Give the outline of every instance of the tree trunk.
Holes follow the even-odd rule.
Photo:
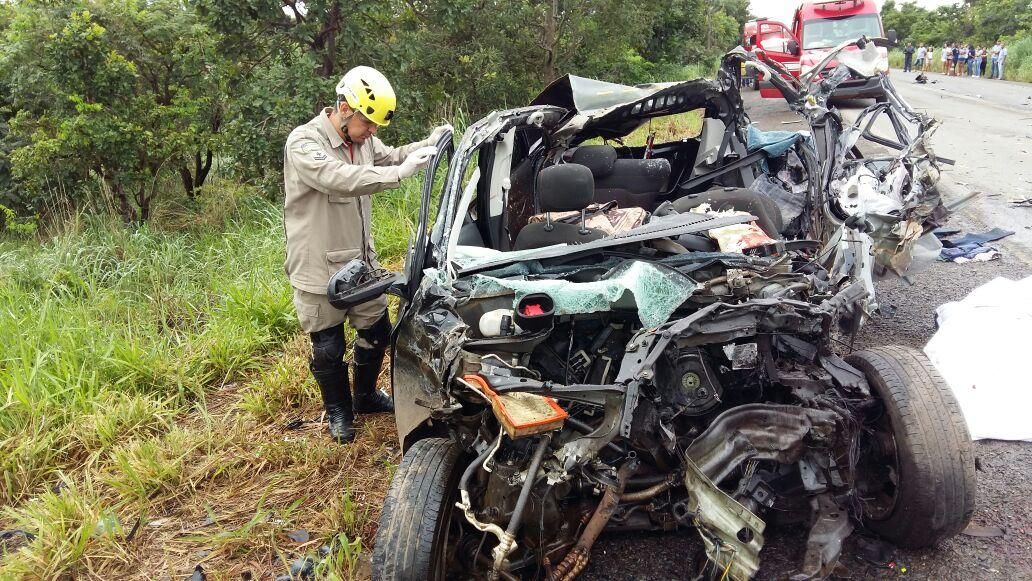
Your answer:
[[[335,0],[331,5],[327,15],[327,20],[324,28],[325,34],[323,48],[321,73],[325,77],[333,77],[336,72],[337,43],[337,34],[340,18],[340,4],[339,0]]]
[[[213,162],[213,152],[207,149],[203,162],[200,152],[194,154],[194,170],[192,171],[186,166],[180,166],[179,171],[184,190],[190,199],[194,199],[197,193],[205,183]]]
[[[193,176],[190,171],[186,166],[180,166],[179,171],[183,186],[187,196],[192,200],[195,196],[195,186]]]
[[[187,166],[180,166],[179,171],[184,190],[190,199],[194,199],[197,193],[205,183],[213,162],[213,152],[207,149],[203,162],[200,152],[194,154],[194,168],[192,172]]]
[[[202,164],[202,159],[200,153],[195,154],[195,167],[196,171],[194,180],[196,189],[203,187],[209,174],[213,160],[213,152],[207,149],[204,162]]]
[[[147,189],[145,185],[141,185],[137,194],[136,195],[136,201],[139,208],[139,221],[141,224],[147,222],[151,216],[150,207],[151,197],[148,197],[146,193]]]
[[[560,76],[556,67],[558,47],[558,32],[559,0],[551,0],[545,7],[542,28],[542,40],[541,45],[545,52],[542,64],[542,73],[546,84],[550,83]]]
[[[136,220],[136,213],[123,186],[119,183],[115,183],[113,187],[114,192],[119,204],[119,210],[123,219],[126,224],[133,224]]]

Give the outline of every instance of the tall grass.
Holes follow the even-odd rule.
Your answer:
[[[255,366],[262,355],[281,343],[296,327],[287,283],[278,275],[283,255],[280,212],[272,204],[254,200],[221,233],[169,232],[147,226],[132,231],[113,221],[85,216],[66,225],[64,231],[43,242],[0,242],[0,387],[0,504],[13,504],[55,482],[57,471],[81,464],[119,439],[148,431],[161,424],[190,397],[202,397],[205,386],[226,381]]]
[[[889,51],[888,57],[890,68],[895,68],[902,69],[904,65],[904,56],[903,51],[897,48]]]
[[[114,218],[76,215],[44,238],[0,237],[0,528],[22,527],[38,535],[24,559],[0,559],[0,578],[25,575],[48,577],[75,572],[87,549],[124,561],[127,533],[118,523],[119,510],[136,513],[180,497],[184,487],[239,469],[240,447],[246,445],[248,424],[275,421],[300,401],[298,387],[309,382],[289,285],[283,272],[284,240],[281,205],[239,186],[216,184],[188,209],[171,202],[158,210],[152,224],[130,229]],[[411,179],[400,188],[374,196],[373,231],[382,263],[396,268],[403,262],[420,204],[420,179]],[[245,419],[187,430],[181,428],[188,411],[203,419],[211,412],[206,399],[244,379],[248,384],[232,408]],[[339,547],[350,566],[360,544],[348,540]],[[271,464],[269,454],[249,460],[260,468]]]

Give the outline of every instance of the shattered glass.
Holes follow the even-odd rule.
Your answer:
[[[504,279],[475,275],[471,281],[471,298],[481,298],[515,293],[513,307],[526,295],[536,293],[547,293],[553,301],[556,315],[581,314],[608,311],[615,307],[636,308],[640,321],[645,327],[654,328],[666,322],[677,308],[690,296],[698,285],[689,278],[673,270],[638,261],[627,261],[616,267],[596,282],[573,282],[557,279]]]

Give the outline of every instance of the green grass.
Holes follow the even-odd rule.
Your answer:
[[[255,201],[219,234],[165,232],[150,226],[131,231],[112,221],[84,217],[42,244],[5,242],[0,247],[0,379],[5,395],[0,422],[0,504],[13,504],[40,490],[61,468],[78,465],[119,438],[147,432],[210,384],[226,381],[258,366],[261,357],[293,333],[296,326],[288,286],[282,276],[277,276],[283,254],[279,213],[272,204]],[[41,439],[49,445],[39,450]]]
[[[127,552],[129,520],[154,511],[188,511],[212,482],[231,481],[243,488],[272,487],[282,473],[300,483],[342,454],[336,446],[315,447],[305,439],[285,443],[275,431],[252,441],[256,427],[283,424],[285,416],[318,405],[305,362],[307,342],[301,337],[283,267],[284,245],[281,205],[245,188],[218,183],[189,209],[166,203],[151,224],[132,229],[111,218],[75,216],[46,237],[0,237],[0,528],[22,528],[38,535],[27,549],[0,559],[0,579],[70,575],[106,578],[133,561]],[[382,263],[397,268],[403,262],[419,206],[419,179],[374,197],[374,235]],[[314,512],[334,533],[333,568],[350,573],[378,498],[363,498],[360,510],[347,496],[322,495]],[[245,520],[207,540],[211,550],[238,556],[251,530],[263,531],[251,544],[276,552],[278,528]],[[363,435],[377,443],[390,435],[386,429]],[[377,486],[388,472],[376,468]],[[314,477],[339,478],[340,470]],[[336,492],[345,494],[348,488],[335,483]]]
[[[902,69],[904,65],[904,55],[901,49],[896,48],[889,51],[888,57],[890,68]]]

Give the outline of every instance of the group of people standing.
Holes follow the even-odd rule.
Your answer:
[[[970,43],[966,47],[959,43],[945,43],[939,53],[942,74],[953,76],[966,76],[978,78],[987,72],[985,67],[989,66],[988,78],[1003,79],[1007,51],[1006,42],[998,41],[991,48],[976,46]],[[910,72],[915,69],[924,72],[930,71],[935,57],[935,48],[928,46],[913,47],[913,43],[907,43],[903,50],[904,56],[904,72]]]

